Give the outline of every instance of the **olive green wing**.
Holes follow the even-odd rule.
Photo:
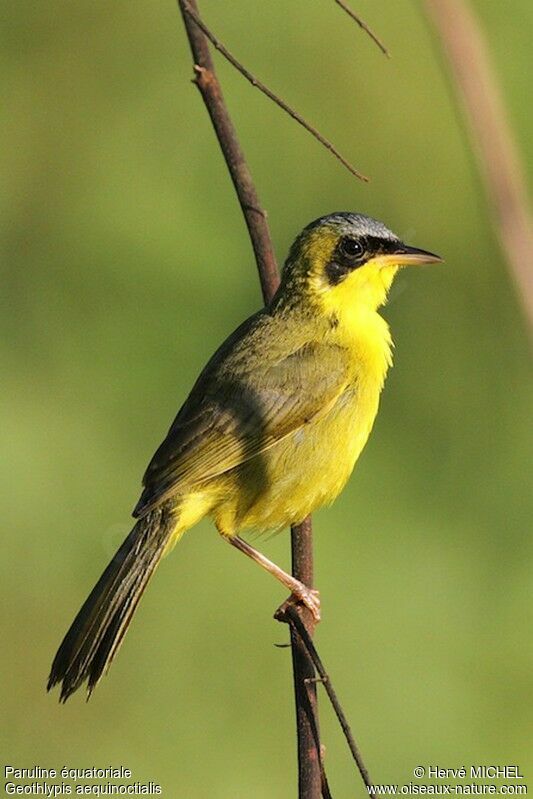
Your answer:
[[[269,448],[331,407],[346,388],[349,378],[349,360],[346,351],[336,346],[315,343],[304,346],[269,366],[257,360],[252,371],[222,369],[201,377],[149,465],[143,480],[145,488],[133,515],[141,515],[173,493],[190,490],[232,469]]]

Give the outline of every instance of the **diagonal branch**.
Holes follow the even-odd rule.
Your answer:
[[[344,10],[368,35],[375,43],[385,56],[390,57],[390,53],[386,47],[380,39],[365,22],[362,18],[358,15],[342,0],[334,0],[340,8]]]
[[[368,182],[368,178],[352,166],[341,154],[331,142],[327,139],[314,127],[309,123],[296,111],[258,79],[246,68],[240,63],[211,31],[199,16],[197,12],[187,0],[179,0],[180,7],[183,13],[195,22],[198,27],[214,46],[239,73],[296,121],[327,149],[351,174],[364,182]]]
[[[279,283],[279,275],[265,212],[261,207],[251,174],[238,140],[235,129],[226,107],[220,84],[216,75],[206,38],[190,16],[191,5],[178,0],[195,65],[195,82],[201,94],[209,114],[239,200],[251,240],[258,268],[264,300],[268,302],[275,292]]]
[[[292,633],[297,635],[311,658],[336,714],[355,762],[365,785],[370,790],[373,786],[370,777],[341,705],[338,699],[330,678],[325,669],[315,646],[295,607],[287,603],[276,613],[275,618],[290,625]]]

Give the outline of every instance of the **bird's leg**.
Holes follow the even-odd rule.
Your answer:
[[[312,614],[316,622],[320,622],[320,603],[319,592],[308,587],[294,577],[283,570],[238,536],[234,535],[230,536],[222,533],[222,537],[237,549],[245,554],[281,582],[291,593],[296,599],[306,605]]]

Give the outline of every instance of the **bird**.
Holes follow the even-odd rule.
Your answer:
[[[204,517],[211,517],[221,537],[276,577],[290,592],[292,601],[308,606],[316,622],[320,619],[320,595],[272,562],[239,535],[244,531],[267,532],[299,523],[313,511],[332,502],[343,489],[372,429],[386,375],[392,361],[392,341],[389,326],[379,311],[401,266],[442,262],[438,255],[406,244],[380,221],[359,213],[337,212],[318,218],[305,227],[292,244],[282,272],[279,288],[269,303],[242,323],[221,345],[205,366],[144,473],[142,494],[133,512],[135,524],[85,601],[61,643],[51,667],[47,690],[60,683],[60,701],[65,701],[86,681],[88,697],[112,662],[145,589],[160,562],[186,532]]]

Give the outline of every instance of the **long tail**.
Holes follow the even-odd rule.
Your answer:
[[[171,538],[177,523],[170,507],[163,506],[150,512],[138,521],[109,564],[78,613],[62,642],[54,659],[48,683],[48,690],[61,682],[60,701],[64,701],[87,680],[88,696],[109,667],[118,649],[139,601]]]

